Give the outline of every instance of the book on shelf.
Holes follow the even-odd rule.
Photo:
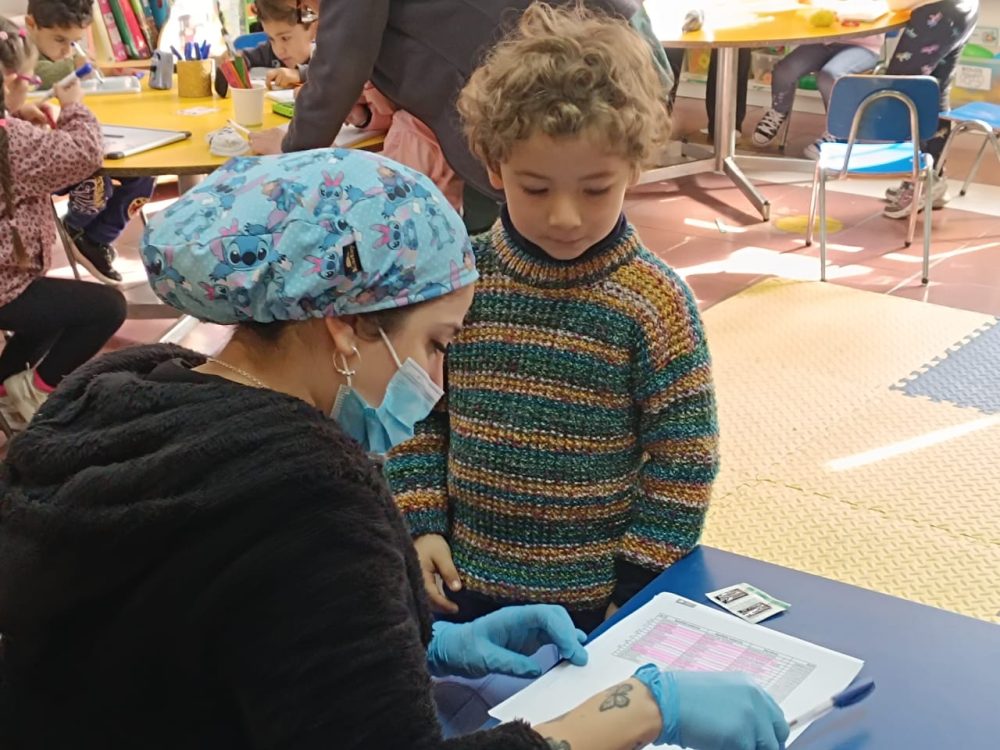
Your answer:
[[[95,22],[99,20],[104,29],[110,43],[111,55],[108,59],[121,62],[127,60],[129,56],[118,28],[109,0],[95,0]]]
[[[92,40],[91,54],[98,62],[107,63],[149,60],[157,46],[161,30],[169,15],[170,0],[93,0],[93,23],[90,36]]]
[[[145,40],[140,26],[133,10],[130,0],[110,0],[112,11],[130,58],[135,59],[145,59],[151,57],[151,52]]]

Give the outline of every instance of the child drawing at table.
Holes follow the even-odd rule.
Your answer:
[[[268,39],[255,47],[241,52],[248,69],[257,68],[270,68],[266,80],[267,87],[274,89],[290,88],[304,84],[308,77],[308,64],[312,55],[316,29],[315,19],[300,20],[300,16],[282,0],[258,0],[255,4],[256,15]],[[215,79],[215,90],[221,97],[228,93],[228,84],[224,76],[217,72]]]
[[[104,175],[90,174],[77,184],[62,183],[60,193],[69,192],[69,208],[63,221],[66,229],[73,241],[71,248],[76,260],[100,281],[115,286],[122,282],[122,277],[113,265],[116,255],[114,244],[132,217],[147,203],[155,187],[155,179],[150,177],[121,178],[115,181]],[[73,44],[82,40],[92,22],[93,3],[89,0],[29,0],[25,19],[31,39],[39,51],[35,72],[41,78],[41,88],[50,88],[84,61],[74,55]]]
[[[538,4],[526,10],[515,33],[494,49],[458,97],[458,106],[472,150],[485,162],[491,184],[506,195],[500,221],[475,243],[480,278],[472,307],[447,354],[447,401],[417,428],[416,436],[390,453],[385,472],[415,542],[431,603],[448,618],[467,620],[511,603],[544,602],[565,605],[580,628],[590,630],[698,542],[718,465],[718,427],[708,348],[695,298],[683,279],[646,248],[622,212],[625,192],[667,139],[670,124],[662,85],[643,40],[625,23],[575,7],[561,10]],[[435,573],[445,581],[447,597],[434,586]]]
[[[55,130],[44,126],[37,110],[24,104],[38,53],[27,33],[6,19],[0,17],[0,67],[4,76],[0,95],[0,303],[0,329],[13,333],[0,354],[0,408],[9,423],[25,423],[64,376],[96,354],[123,322],[126,308],[122,294],[101,284],[45,277],[57,232],[49,195],[60,187],[77,182],[94,173],[102,164],[103,148],[100,128],[92,113],[82,104],[82,90],[78,82],[54,88],[62,107]]]

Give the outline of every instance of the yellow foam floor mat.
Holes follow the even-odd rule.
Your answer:
[[[705,324],[713,356],[720,415],[722,464],[704,541],[725,549],[999,623],[1000,619],[1000,454],[1000,420],[969,409],[909,397],[889,387],[989,321],[988,316],[825,284],[768,280],[705,312]]]

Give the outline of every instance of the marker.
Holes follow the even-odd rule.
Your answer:
[[[73,42],[72,46],[77,55],[83,58],[88,62],[93,62],[93,60],[82,47],[78,42]],[[98,67],[94,67],[94,74],[99,83],[104,83],[104,76]]]
[[[57,82],[56,86],[67,86],[77,79],[82,79],[91,74],[94,69],[92,63],[86,62],[72,73],[69,74],[59,81]]]
[[[245,140],[249,140],[250,131],[246,128],[240,125],[230,118],[228,121],[229,126],[242,136]]]
[[[170,48],[176,62],[177,61],[181,61],[185,59],[177,49],[172,45]]]
[[[799,726],[815,720],[824,716],[837,708],[843,708],[856,704],[872,693],[875,688],[875,683],[871,680],[854,687],[850,687],[816,707],[789,721],[789,728],[794,729]]]

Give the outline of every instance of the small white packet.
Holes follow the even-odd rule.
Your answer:
[[[756,624],[789,608],[791,604],[778,600],[759,589],[746,583],[734,585],[705,594],[709,600],[748,622]]]

